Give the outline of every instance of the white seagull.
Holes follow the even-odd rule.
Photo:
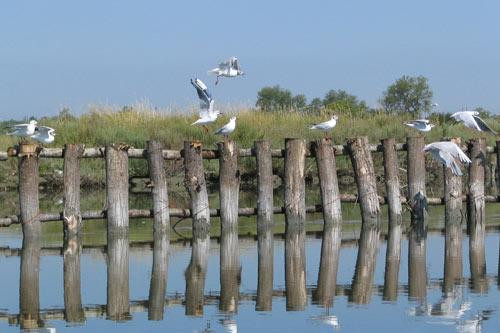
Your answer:
[[[456,160],[457,159],[464,163],[471,163],[471,161],[467,155],[462,151],[458,145],[453,142],[449,141],[443,141],[431,143],[425,146],[423,150],[425,152],[430,152],[433,157],[447,167],[450,168],[454,175],[462,176],[462,173],[460,169],[459,165]]]
[[[32,120],[27,124],[20,124],[14,125],[11,127],[13,131],[9,133],[7,133],[7,135],[14,136],[25,137],[29,137],[35,133],[37,122],[36,120]]]
[[[490,132],[495,135],[498,134],[494,130],[489,127],[479,116],[479,112],[475,111],[461,111],[455,113],[450,116],[456,120],[456,121],[461,122],[467,127],[480,131]]]
[[[404,124],[415,129],[422,132],[428,132],[435,126],[434,124],[430,124],[429,120],[425,119],[416,119]]]
[[[229,77],[234,77],[245,74],[242,70],[239,65],[238,59],[236,57],[232,57],[228,60],[220,63],[219,66],[209,71],[210,74],[215,74],[217,77],[215,84],[216,85],[218,84],[219,78],[220,76]]]
[[[211,95],[208,91],[207,86],[200,80],[196,78],[194,81],[191,78],[191,84],[196,88],[198,96],[200,100],[200,106],[199,119],[190,125],[202,125],[207,133],[208,131],[206,125],[214,122],[221,113],[220,111],[214,109],[214,100]]]
[[[49,144],[53,142],[55,138],[56,132],[55,134],[55,129],[45,126],[38,126],[36,129],[34,134],[30,136],[33,139],[41,143]]]
[[[318,124],[314,124],[314,125],[310,127],[310,129],[319,130],[325,132],[325,133],[332,129],[336,126],[338,118],[338,116],[334,115],[333,115],[330,120]]]
[[[215,134],[222,135],[223,135],[225,139],[230,134],[235,130],[236,124],[236,117],[231,117],[229,122],[225,125],[216,131]]]

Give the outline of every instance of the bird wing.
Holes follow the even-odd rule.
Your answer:
[[[9,126],[9,128],[13,129],[17,129],[26,128],[31,124],[17,124]]]
[[[191,84],[196,88],[198,96],[200,100],[200,108],[203,109],[209,109],[211,101],[213,100],[206,86],[201,80],[197,79],[193,81],[191,78]]]
[[[236,70],[240,70],[238,59],[235,57],[233,57],[230,59],[231,63],[231,67],[235,69]]]
[[[220,70],[224,70],[231,66],[231,60],[227,61],[226,61],[219,63],[219,66],[218,66]]]
[[[458,158],[461,162],[466,163],[471,163],[471,161],[469,157],[463,152],[459,146],[454,143],[450,142],[453,144],[454,148],[450,152],[453,157]]]
[[[497,134],[494,130],[489,127],[479,116],[472,116],[472,117],[475,121],[478,127],[481,131],[484,131],[489,132],[495,135]]]
[[[440,149],[435,149],[437,150],[432,150],[432,154],[433,156],[447,167],[451,169],[454,175],[461,176],[462,176],[462,173],[459,166],[453,157],[453,155],[447,151]]]
[[[55,129],[45,126],[39,126],[36,128],[36,132],[37,131],[41,133],[49,133],[51,131],[55,131]]]
[[[426,119],[416,119],[418,120],[414,120],[411,122],[423,124],[425,125],[429,124],[430,121]]]

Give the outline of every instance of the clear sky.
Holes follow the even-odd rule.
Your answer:
[[[381,1],[262,1],[147,1],[101,0],[69,1],[65,0],[31,1],[2,1],[0,12],[0,118],[54,115],[64,106],[70,107],[74,113],[84,112],[90,104],[129,105],[143,99],[160,108],[189,105],[196,101],[195,91],[188,82],[190,77],[198,76],[211,87],[216,102],[253,105],[258,90],[264,86],[277,84],[296,93],[304,93],[308,98],[321,97],[330,89],[344,89],[374,106],[387,86],[404,74],[426,76],[442,110],[452,111],[466,107],[482,106],[494,112],[500,112],[500,2],[496,0],[478,1],[403,1],[399,0]],[[231,56],[237,56],[247,75],[241,78],[222,80],[218,87],[213,87],[214,80],[206,71]]]

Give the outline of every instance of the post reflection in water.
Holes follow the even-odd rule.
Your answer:
[[[237,312],[239,299],[239,286],[241,279],[241,268],[239,262],[239,256],[237,226],[228,226],[222,229],[220,248],[220,300],[219,307],[220,311],[225,312],[233,313]]]
[[[272,220],[268,221],[263,218],[259,218],[257,224],[258,222],[258,281],[257,292],[256,311],[272,311],[272,306],[273,280],[274,268],[273,227]]]
[[[426,249],[427,226],[423,220],[414,220],[410,229],[408,239],[408,295],[410,299],[414,299],[423,302],[426,298],[427,288],[426,290],[427,282]]]
[[[209,224],[205,222],[203,223],[193,223],[193,234],[191,259],[185,273],[186,281],[186,290],[185,295],[186,299],[185,306],[185,314],[193,316],[203,316],[204,295],[205,279],[206,277],[210,243],[209,232]]]
[[[107,272],[107,315],[109,319],[119,321],[130,320],[129,289],[129,243],[128,234],[118,233],[115,235],[108,235],[107,254],[108,259]]]
[[[386,259],[385,263],[384,284],[383,299],[387,301],[397,301],[399,271],[400,267],[401,247],[402,223],[393,223],[389,229],[389,233],[387,242]]]
[[[287,311],[299,311],[304,310],[307,302],[306,281],[305,234],[305,229],[301,223],[296,221],[295,222],[289,221],[286,225],[285,238],[285,277],[286,299],[286,305]]]
[[[21,329],[33,329],[43,327],[43,323],[40,317],[39,284],[40,258],[40,254],[41,240],[39,235],[27,236],[25,232],[25,236],[23,239],[20,269],[20,283],[19,287],[20,305],[19,304],[20,313],[19,318]]]
[[[82,248],[81,236],[72,234],[64,238],[63,252],[64,264],[64,297],[65,313],[64,311],[65,320],[70,323],[83,323],[85,320],[85,316],[82,305],[81,292],[81,281],[80,260]]]
[[[155,229],[154,234],[153,257],[153,263],[149,293],[148,320],[162,320],[163,318],[165,300],[168,269],[169,234],[169,233],[162,230],[156,231]]]

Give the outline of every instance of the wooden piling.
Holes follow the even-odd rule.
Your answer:
[[[485,147],[485,139],[483,138],[470,140],[468,144],[468,150],[470,153],[470,158],[472,162],[469,165],[469,180],[467,202],[467,229],[471,239],[477,237],[484,238],[485,226],[485,169],[487,162]]]
[[[220,206],[221,228],[229,227],[237,227],[238,217],[239,183],[240,185],[240,172],[238,168],[238,150],[234,141],[230,140],[226,140],[218,143],[219,159],[219,180]]]
[[[164,232],[170,229],[169,203],[166,177],[165,173],[164,160],[162,153],[162,144],[158,141],[152,140],[148,142],[148,160],[150,179],[150,185],[152,188],[153,206],[154,224],[153,228],[155,232]]]
[[[37,154],[37,146],[32,144],[21,143],[20,147],[19,162],[18,166],[19,170],[19,196],[20,212],[23,234],[24,237],[41,237],[41,226],[39,218],[39,196],[38,192],[39,176],[39,160]]]
[[[380,224],[380,209],[378,196],[377,192],[375,172],[367,137],[357,137],[359,138],[347,139],[347,147],[353,167],[356,180],[363,224],[369,224],[379,228]]]
[[[462,204],[462,177],[460,176],[454,175],[450,168],[443,166],[444,182],[444,187],[445,209],[445,221],[450,223],[457,224],[461,225],[463,215]]]
[[[129,180],[127,146],[121,145],[106,145],[106,190],[107,198],[108,242],[110,236],[120,235],[127,234],[129,225],[128,202],[129,198],[128,183]]]
[[[499,197],[500,195],[500,140],[497,140],[496,143],[496,162],[497,160],[496,169],[496,187],[497,191],[496,192]],[[499,280],[500,282],[500,277]]]
[[[71,234],[76,229],[69,228],[70,231],[64,239],[63,254],[64,296],[64,318],[69,323],[83,323],[85,320],[85,313],[82,305],[81,290],[81,279],[80,260],[82,249],[81,235]],[[73,216],[74,218],[78,218],[79,213],[74,213],[68,216]],[[77,219],[73,221],[78,221]]]
[[[63,225],[65,237],[75,235],[80,231],[82,220],[80,208],[80,159],[84,151],[84,145],[80,144],[66,144],[64,150],[64,168],[63,175],[64,179],[63,200],[64,204],[63,217],[64,222]]]
[[[418,227],[422,231],[427,227],[426,224],[427,213],[426,209],[427,205],[426,201],[427,201],[425,181],[425,159],[423,150],[425,145],[424,137],[407,137],[407,166],[408,188],[408,196],[407,201],[410,205],[411,211],[411,218],[412,224],[417,223]]]
[[[130,315],[129,282],[129,242],[128,235],[108,236],[107,247],[107,305],[106,307],[108,320],[123,321],[131,319]]]
[[[306,210],[305,209],[305,165],[306,145],[304,140],[300,139],[285,139],[285,175],[284,179],[285,187],[285,220],[286,224],[285,229],[285,277],[287,310],[304,310],[307,301],[306,282],[305,235],[305,226],[304,226]]]
[[[258,248],[258,279],[256,309],[258,311],[271,311],[272,307],[272,300],[274,264],[273,209],[273,183],[271,146],[269,141],[255,141],[254,146],[257,169],[257,185],[258,189],[257,210],[257,226]]]
[[[167,232],[156,229],[154,232],[153,259],[153,264],[150,283],[148,309],[148,320],[163,320],[166,291],[166,287],[168,272],[168,264],[169,238],[169,233]],[[159,226],[165,226],[162,222]]]
[[[43,323],[40,317],[39,283],[40,261],[40,257],[41,237],[37,237],[37,233],[32,236],[27,236],[23,237],[22,251],[20,263],[19,308],[20,313],[19,318],[21,329],[26,330],[43,327]],[[28,226],[29,232],[35,231]]]

